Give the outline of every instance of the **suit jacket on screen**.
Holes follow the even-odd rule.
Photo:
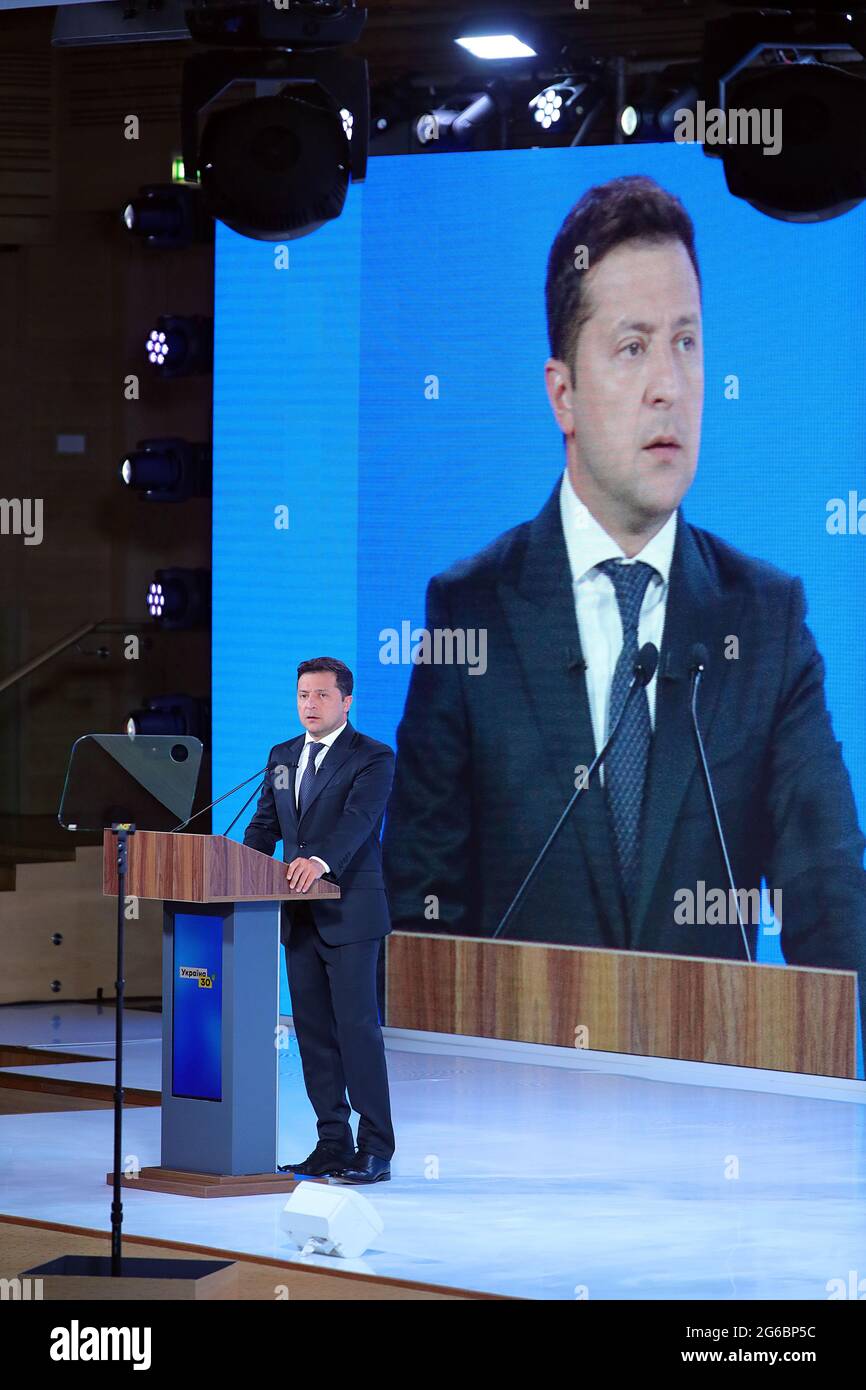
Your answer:
[[[699,715],[736,883],[740,888],[781,890],[783,952],[789,962],[860,970],[866,980],[866,872],[850,782],[825,704],[822,660],[806,625],[803,583],[686,523],[679,514],[658,679],[655,727],[645,790],[639,894],[631,924],[624,911],[615,852],[599,782],[581,798],[506,934],[513,938],[734,958],[745,956],[738,926],[681,922],[684,888],[696,895],[728,887],[698,766],[689,710],[689,653],[694,643],[704,643],[711,659],[699,694]],[[494,930],[595,750],[557,484],[540,514],[430,581],[426,627],[487,629],[487,671],[476,676],[464,665],[419,665],[414,668],[398,737],[396,777],[385,826],[384,864],[395,928],[488,935]],[[758,927],[748,930],[753,954]]]
[[[380,835],[383,814],[394,777],[394,753],[388,746],[359,733],[349,722],[327,751],[299,821],[295,801],[295,773],[306,735],[275,745],[270,751],[266,776],[257,807],[244,835],[244,844],[270,855],[282,839],[284,862],[315,855],[326,861],[341,890],[340,901],[309,901],[315,923],[324,940],[331,945],[382,937],[391,930],[382,873]],[[293,904],[287,904],[290,921]]]

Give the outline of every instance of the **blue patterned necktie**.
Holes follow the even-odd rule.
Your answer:
[[[313,788],[316,776],[316,758],[321,750],[327,746],[325,744],[311,741],[309,745],[308,759],[300,782],[298,798],[298,816],[302,815]]]
[[[636,892],[639,863],[641,811],[652,732],[647,691],[642,687],[632,694],[615,739],[604,763],[606,795],[627,903],[632,909]],[[614,671],[611,689],[608,730],[613,729],[625,701],[638,653],[638,621],[645,593],[654,569],[642,561],[626,564],[618,560],[608,560],[598,566],[611,580],[614,586],[623,630],[622,648]]]

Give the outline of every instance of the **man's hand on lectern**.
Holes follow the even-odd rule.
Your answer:
[[[316,860],[299,857],[289,863],[287,870],[287,879],[289,887],[294,891],[308,891],[312,884],[324,874],[325,870],[323,864]]]

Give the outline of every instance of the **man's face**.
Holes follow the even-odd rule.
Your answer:
[[[338,729],[345,721],[353,699],[351,695],[342,697],[333,671],[314,671],[306,673],[299,679],[297,693],[298,710],[301,723],[317,740]]]
[[[602,525],[636,533],[661,524],[675,510],[694,478],[698,457],[703,399],[703,357],[699,284],[687,250],[679,240],[655,244],[633,241],[620,244],[587,273],[583,287],[591,313],[578,336],[573,379],[564,363],[547,363],[548,392],[560,427],[569,439],[569,471],[575,490]],[[674,447],[648,447],[659,436],[676,439]]]

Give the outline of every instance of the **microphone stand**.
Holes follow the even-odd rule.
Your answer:
[[[251,781],[267,772],[267,767],[258,771],[227,792],[217,799],[174,827],[169,833],[176,833],[183,829],[208,810],[219,804]],[[252,795],[235,818],[235,822],[253,798]],[[234,820],[229,827],[234,826]]]
[[[253,792],[230,823],[223,833],[226,837],[237,821],[252,801],[258,794],[265,782],[262,782],[255,788]]]
[[[636,689],[645,689],[655,673],[658,660],[657,650],[649,643],[640,651],[622,708],[606,741],[588,768],[586,776],[576,788],[547,839],[490,939],[498,939],[520,904],[525,894],[547,855],[550,848],[580,797],[588,788],[593,774],[603,761],[615,737],[631,697]]]
[[[734,902],[739,926],[748,962],[753,963],[752,957],[742,917],[738,894],[735,884],[726,844],[697,717],[697,697],[700,684],[705,668],[706,658],[705,654],[695,653],[692,671],[692,687],[690,704],[693,727],[704,781],[708,795],[717,839],[723,859],[732,897]]]

